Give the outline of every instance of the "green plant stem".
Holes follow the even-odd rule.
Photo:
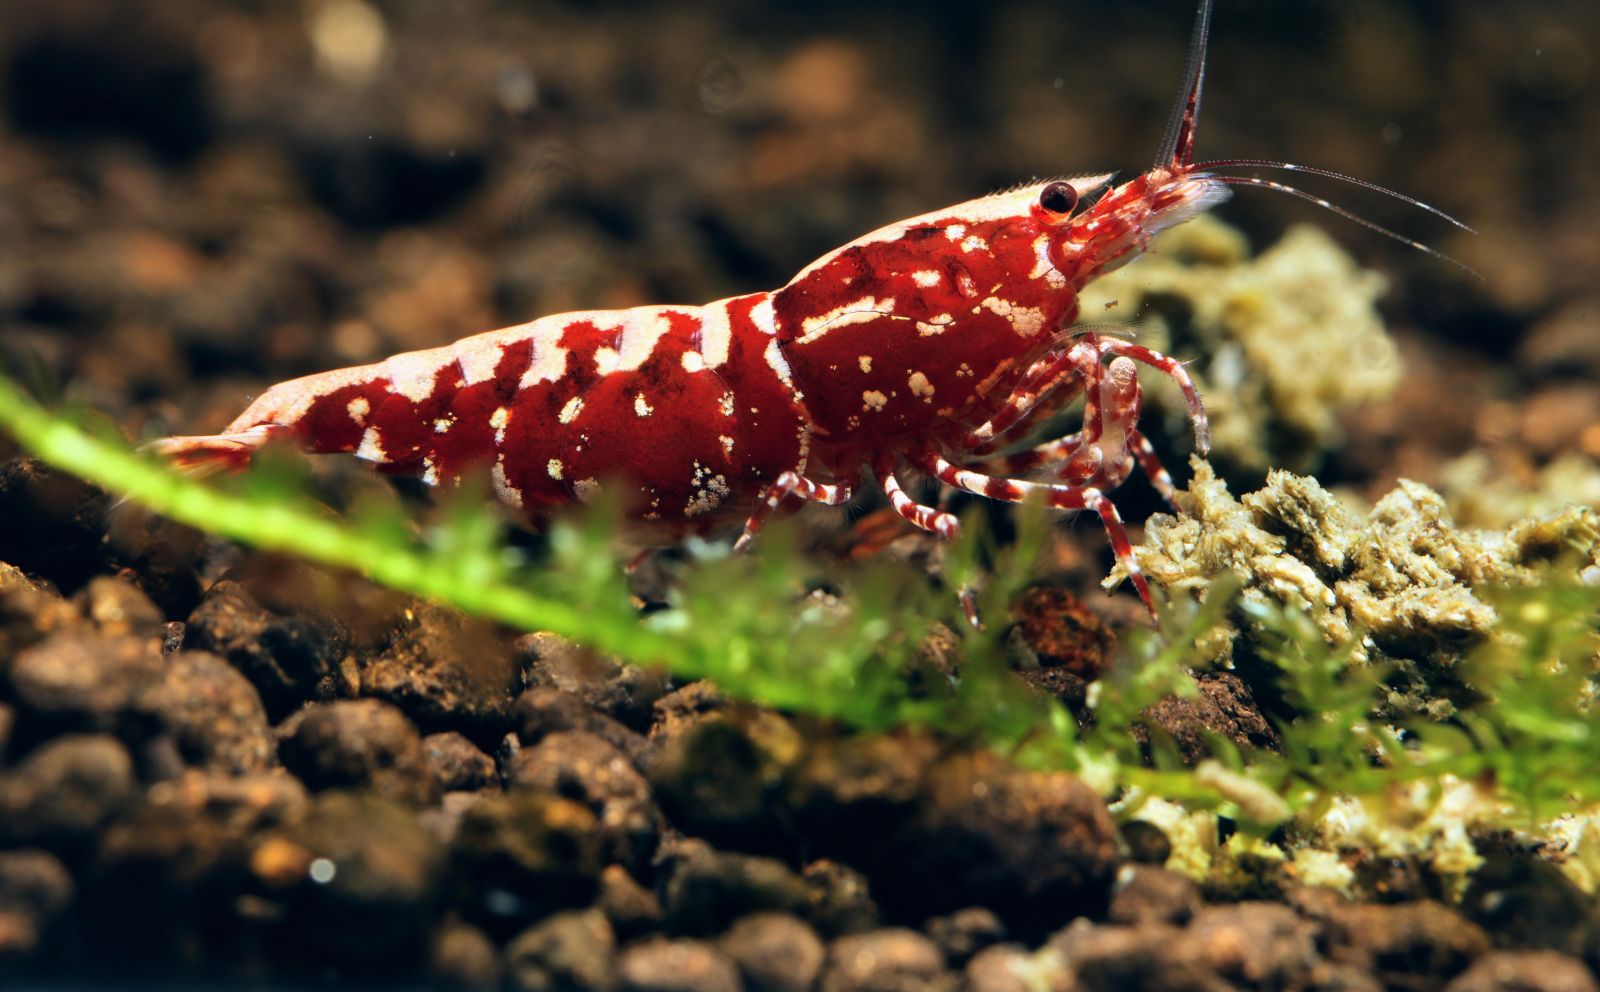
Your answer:
[[[581,609],[500,584],[463,583],[415,549],[402,548],[353,531],[333,521],[316,519],[287,507],[259,506],[236,499],[92,436],[56,418],[26,398],[9,379],[0,376],[0,425],[38,458],[60,470],[93,483],[182,523],[263,549],[286,552],[323,564],[357,571],[390,588],[453,605],[464,611],[528,630],[547,631],[644,664],[662,664],[680,671],[692,667],[681,642],[639,625],[593,624]]]

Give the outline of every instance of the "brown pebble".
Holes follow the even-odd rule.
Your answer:
[[[1558,952],[1546,950],[1527,951],[1494,951],[1486,954],[1445,986],[1444,992],[1595,992],[1599,986],[1589,969],[1579,960]]]
[[[71,853],[92,842],[106,822],[136,797],[137,790],[132,759],[119,740],[105,735],[66,735],[53,739],[30,754],[12,770],[0,776],[0,845],[18,847],[37,846],[59,853]]]
[[[670,931],[699,937],[719,933],[740,917],[757,911],[801,912],[806,905],[808,893],[804,882],[782,862],[772,858],[716,850],[700,839],[679,839],[663,849],[658,870],[663,878],[663,904]]]
[[[829,945],[826,964],[820,986],[822,992],[939,992],[956,989],[958,977],[946,970],[943,956],[935,942],[915,931],[902,928],[887,928],[838,938]]]
[[[969,992],[1074,992],[1078,987],[1075,974],[1060,953],[1048,947],[1032,954],[1019,944],[1001,944],[982,950],[967,963],[964,974]]]
[[[618,965],[621,992],[741,992],[743,984],[735,964],[708,942],[690,939],[676,940],[657,938],[630,946],[621,953]]]
[[[1119,873],[1107,917],[1110,922],[1133,926],[1159,923],[1185,925],[1201,907],[1202,897],[1198,884],[1183,875],[1150,865],[1130,864],[1123,867]]]
[[[1166,834],[1159,826],[1144,820],[1131,820],[1120,825],[1119,831],[1123,841],[1127,846],[1130,860],[1138,863],[1160,867],[1165,865],[1172,853],[1172,845]]]
[[[606,914],[619,938],[628,940],[660,928],[665,913],[655,893],[645,888],[621,865],[607,865],[601,874],[599,895],[596,903]]]
[[[806,992],[812,988],[821,971],[825,955],[824,945],[813,929],[794,915],[776,912],[759,912],[742,917],[717,940],[719,948],[735,962],[750,992]]]
[[[663,820],[653,801],[648,784],[624,753],[597,736],[579,731],[550,734],[533,745],[520,749],[506,764],[505,775],[507,789],[543,790],[580,802],[594,813],[600,825],[602,858],[636,870],[645,866],[656,847]]]
[[[478,928],[454,921],[439,928],[433,937],[428,966],[429,979],[432,986],[450,990],[493,992],[501,987],[502,970],[499,952],[493,942]]]
[[[615,936],[605,915],[597,909],[586,909],[553,914],[515,937],[506,948],[506,966],[511,987],[519,992],[556,992],[560,990],[594,990],[604,992],[616,988],[618,981]]]
[[[939,947],[946,960],[954,967],[961,967],[978,952],[1006,939],[1006,929],[1002,921],[990,910],[984,907],[969,907],[947,915],[931,918],[924,926],[925,932]]]
[[[425,756],[435,779],[442,791],[466,791],[493,787],[499,783],[495,761],[459,732],[451,731],[427,735],[422,740]]]
[[[403,802],[426,804],[436,801],[440,792],[416,729],[398,708],[375,699],[312,704],[291,717],[280,729],[279,755],[285,766],[313,791],[362,787]]]
[[[1045,587],[1028,590],[1015,604],[1013,612],[1024,640],[1042,668],[1060,668],[1081,678],[1092,681],[1100,676],[1108,666],[1114,645],[1113,633],[1076,595],[1065,589]]]

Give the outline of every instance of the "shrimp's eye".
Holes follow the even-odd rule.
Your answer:
[[[1040,194],[1039,201],[1041,207],[1050,212],[1060,214],[1066,214],[1073,210],[1078,201],[1078,194],[1074,187],[1067,183],[1058,181],[1050,183],[1043,188]]]

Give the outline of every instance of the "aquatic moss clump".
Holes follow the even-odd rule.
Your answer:
[[[1243,235],[1210,217],[1201,217],[1161,235],[1145,258],[1088,286],[1081,296],[1083,320],[1138,320],[1139,341],[1188,361],[1205,397],[1212,424],[1214,457],[1231,469],[1262,471],[1273,465],[1305,470],[1342,438],[1336,417],[1340,410],[1387,397],[1395,389],[1403,369],[1375,305],[1386,286],[1382,275],[1363,269],[1329,236],[1313,226],[1295,226],[1277,243],[1252,259]],[[1153,403],[1166,403],[1164,392],[1152,390]]]
[[[1383,716],[1418,715],[1436,719],[1451,715],[1465,690],[1459,669],[1466,652],[1495,633],[1498,617],[1486,594],[1494,588],[1534,586],[1559,562],[1589,574],[1600,568],[1600,513],[1589,507],[1570,507],[1495,531],[1460,529],[1452,520],[1443,498],[1428,487],[1404,479],[1364,515],[1351,511],[1313,479],[1279,470],[1270,473],[1265,488],[1236,500],[1206,461],[1193,459],[1193,482],[1178,498],[1181,516],[1157,515],[1148,522],[1145,545],[1136,549],[1137,560],[1153,582],[1173,592],[1205,593],[1227,572],[1243,581],[1236,609],[1197,644],[1199,657],[1226,666],[1253,650],[1252,610],[1290,608],[1306,615],[1329,645],[1349,645],[1352,663],[1382,665],[1389,675]]]

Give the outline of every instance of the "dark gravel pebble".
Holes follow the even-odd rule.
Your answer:
[[[934,741],[921,735],[900,734],[891,736],[826,738],[814,742],[793,775],[789,801],[794,806],[805,837],[819,849],[863,865],[889,856],[897,833],[914,814],[923,795],[924,780],[938,753]]]
[[[96,576],[73,598],[73,606],[105,636],[161,637],[164,633],[167,616],[145,592],[131,582],[115,576]]]
[[[310,857],[309,866],[288,897],[288,938],[310,966],[323,963],[353,965],[366,973],[402,975],[423,964],[430,945],[429,930],[438,901],[444,858],[443,849],[406,806],[371,793],[332,792],[317,796],[307,817],[288,834]]]
[[[602,859],[636,870],[643,867],[655,851],[663,821],[651,797],[649,786],[624,753],[596,735],[580,732],[565,732],[548,735],[537,743],[521,749],[508,761],[504,774],[507,789],[532,789],[554,793],[587,806],[599,822]]]
[[[1147,821],[1131,820],[1120,825],[1119,830],[1124,843],[1127,847],[1129,859],[1133,862],[1160,867],[1170,859],[1172,848],[1170,840],[1161,828]]]
[[[927,937],[912,930],[901,928],[888,928],[838,938],[829,945],[825,968],[820,985],[821,992],[942,992],[956,989],[958,976],[946,970],[944,959],[937,945]]]
[[[0,852],[0,975],[7,965],[21,961],[38,951],[52,924],[70,905],[74,892],[73,877],[56,857],[42,850],[20,849]]]
[[[1119,871],[1107,917],[1113,923],[1133,926],[1156,923],[1186,925],[1203,904],[1199,886],[1187,877],[1165,869],[1141,864],[1128,864]]]
[[[655,703],[668,692],[669,679],[661,672],[619,662],[547,633],[534,633],[519,638],[516,643],[517,654],[523,665],[523,681],[528,688],[554,688],[575,696],[593,711],[603,714],[638,732],[647,732],[655,718]]]
[[[986,908],[974,906],[930,919],[924,926],[925,932],[939,947],[946,960],[954,967],[962,967],[977,953],[1006,939],[1007,933],[1005,926],[995,913]]]
[[[499,949],[479,928],[454,921],[441,926],[434,936],[428,967],[430,983],[434,986],[450,990],[479,990],[490,992],[501,988],[503,971]]]
[[[190,772],[175,780],[153,784],[139,801],[110,824],[101,836],[84,900],[97,947],[106,961],[197,965],[207,963],[263,961],[269,919],[282,909],[282,898],[304,878],[312,857],[303,846],[286,838],[286,832],[297,827],[311,810],[310,800],[302,784],[283,772],[236,777]]]
[[[422,740],[425,758],[441,791],[467,791],[493,787],[499,784],[498,772],[494,760],[459,732],[450,731],[426,735]]]
[[[104,570],[111,552],[106,545],[107,515],[113,502],[109,494],[30,458],[16,458],[0,466],[0,521],[27,521],[25,526],[0,526],[0,559],[30,574],[44,577],[63,589],[77,589],[91,576]]]
[[[406,619],[378,652],[364,659],[359,669],[359,693],[394,703],[426,731],[463,730],[480,739],[494,739],[511,728],[516,671],[511,648],[479,622],[431,603],[417,603],[403,612]]]
[[[743,985],[736,965],[712,944],[700,940],[656,938],[632,945],[621,953],[618,964],[619,992],[741,992]]]
[[[1397,984],[1411,980],[1412,976],[1429,976],[1432,981],[1440,984],[1464,970],[1471,963],[1490,949],[1491,941],[1483,930],[1457,912],[1437,902],[1421,901],[1391,905],[1357,904],[1339,906],[1322,924],[1327,957],[1374,974],[1382,983]]]
[[[1580,961],[1559,952],[1547,951],[1495,951],[1486,954],[1445,986],[1445,992],[1594,992],[1599,987],[1593,974]]]
[[[1206,907],[1195,914],[1191,923],[1178,937],[1170,953],[1174,959],[1208,971],[1240,987],[1289,989],[1306,987],[1318,960],[1314,925],[1281,903],[1248,902],[1231,905]]]
[[[1081,919],[1051,938],[1046,948],[1071,964],[1081,988],[1095,992],[1120,992],[1125,989],[1184,990],[1191,992],[1223,992],[1233,987],[1213,974],[1177,959],[1172,947],[1183,931],[1167,926],[1126,927],[1122,926],[1095,926]]]
[[[717,940],[718,946],[737,965],[749,992],[806,992],[812,988],[820,974],[825,957],[824,945],[813,929],[803,921],[792,915],[778,912],[759,912],[742,917]]]
[[[103,735],[66,735],[54,739],[28,755],[13,769],[0,775],[0,845],[16,847],[38,846],[67,857],[93,843],[103,826],[137,795],[133,763],[125,747],[115,738]]]
[[[966,965],[964,976],[968,992],[1074,992],[1078,987],[1075,974],[1060,953],[1049,948],[1033,953],[1020,945],[1002,944],[982,950]]]
[[[396,706],[373,699],[314,704],[295,714],[280,728],[279,755],[285,766],[313,790],[365,787],[394,800],[424,805],[436,801],[440,792],[416,728]]]
[[[1263,714],[1250,689],[1238,676],[1228,672],[1205,672],[1194,676],[1199,695],[1187,697],[1168,697],[1147,710],[1142,716],[1171,739],[1184,763],[1193,764],[1213,754],[1206,735],[1215,734],[1227,739],[1240,748],[1277,750],[1282,746],[1278,732]],[[1147,739],[1147,731],[1136,727],[1136,735],[1143,741]]]
[[[1119,858],[1116,828],[1099,795],[1071,774],[1026,772],[987,752],[949,756],[930,769],[915,815],[894,837],[893,854],[866,867],[879,901],[926,912],[949,912],[974,904],[990,907],[1020,934],[1058,926],[1076,915],[1104,911]]]
[[[150,702],[173,737],[184,763],[206,770],[237,775],[266,769],[273,764],[275,743],[260,696],[252,684],[218,656],[201,651],[182,651],[166,656],[160,683],[151,689]]]
[[[697,681],[686,684],[663,695],[652,705],[652,722],[649,732],[652,737],[674,738],[690,728],[725,712],[730,704],[712,682]]]
[[[506,967],[511,987],[519,992],[577,992],[584,990],[608,992],[618,986],[618,969],[615,936],[606,916],[597,909],[556,913],[515,937],[506,948]]]
[[[882,914],[870,891],[870,884],[865,874],[843,863],[828,859],[819,859],[804,866],[802,876],[807,892],[807,917],[825,938],[877,929]]]
[[[660,745],[649,767],[650,781],[663,812],[677,828],[718,845],[762,853],[789,849],[792,825],[781,800],[787,773],[798,756],[799,740],[792,727],[777,714],[763,714],[746,719],[715,715],[681,723],[681,732],[659,734]]]
[[[629,940],[660,929],[665,913],[656,894],[643,886],[622,866],[613,864],[605,867],[601,874],[597,905],[606,915],[620,940]]]
[[[693,936],[710,936],[727,928],[734,920],[748,913],[766,910],[796,913],[804,910],[808,895],[804,881],[783,863],[771,858],[719,851],[696,839],[683,839],[673,842],[662,851],[660,871],[663,878],[663,902],[669,932]]]
[[[317,698],[320,684],[333,676],[350,638],[346,627],[309,604],[289,604],[285,610],[268,609],[241,581],[226,579],[215,584],[187,620],[186,645],[222,656],[256,686],[271,717],[279,720],[307,700]]]
[[[639,768],[644,768],[652,747],[644,735],[586,706],[578,696],[560,689],[547,687],[530,689],[518,695],[513,707],[513,720],[521,744],[535,744],[549,734],[571,731],[582,731],[601,738],[625,753]]]
[[[466,918],[480,924],[493,936],[507,937],[552,912],[590,904],[596,894],[601,866],[596,817],[583,805],[544,793],[524,792],[478,798],[462,812],[451,846],[453,901]]]

